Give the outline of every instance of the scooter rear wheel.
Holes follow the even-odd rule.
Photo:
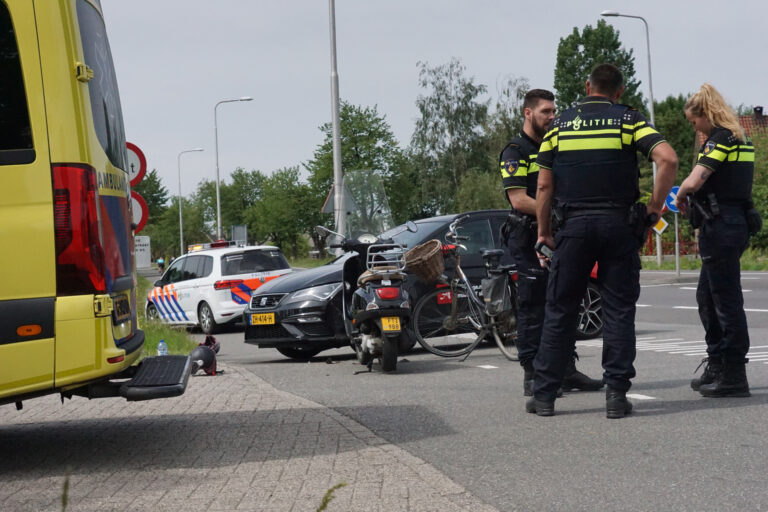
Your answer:
[[[387,372],[392,372],[396,371],[397,362],[398,346],[399,337],[386,337],[383,344],[381,360],[382,366],[382,371]]]

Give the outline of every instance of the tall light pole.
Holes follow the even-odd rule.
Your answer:
[[[180,255],[184,255],[183,221],[182,214],[182,201],[181,178],[181,166],[180,161],[181,155],[185,153],[196,152],[200,152],[204,151],[203,148],[193,148],[195,149],[184,150],[178,153],[177,161],[178,173],[178,178],[179,194],[178,198],[179,216],[180,242]]]
[[[332,113],[333,148],[333,162],[334,170],[333,174],[334,206],[334,213],[336,224],[336,231],[345,236],[346,224],[346,220],[343,202],[343,184],[341,160],[341,149],[339,115],[339,85],[336,56],[335,5],[334,0],[329,0],[329,21],[331,56],[331,91]]]
[[[644,23],[645,28],[647,48],[648,67],[649,81],[648,79],[649,91],[649,111],[651,124],[655,126],[653,93],[652,84],[652,78],[651,57],[650,46],[649,29],[647,21],[641,16],[632,15],[620,13],[616,11],[606,10],[600,13],[602,17],[623,17],[639,19]],[[661,239],[661,235],[657,232],[656,237],[657,261],[659,266],[662,262]],[[654,161],[652,164],[653,176],[653,183],[656,183],[657,166]]]
[[[221,224],[220,186],[219,162],[218,153],[218,144],[217,121],[217,109],[221,104],[225,103],[245,101],[250,101],[254,98],[246,96],[235,99],[224,100],[217,102],[214,108],[215,148],[216,172],[216,193],[217,215],[217,239],[222,239]]]

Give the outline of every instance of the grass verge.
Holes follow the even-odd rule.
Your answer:
[[[325,259],[311,258],[303,258],[289,259],[289,262],[292,267],[305,268],[312,268],[320,266],[325,264],[331,261],[336,257],[333,256],[329,256]]]
[[[762,251],[752,248],[748,248],[741,257],[741,269],[744,271],[768,271],[768,256]],[[674,260],[662,262],[661,267],[655,261],[643,261],[643,270],[675,270],[676,268]],[[680,260],[680,266],[681,270],[701,270],[701,260],[699,257],[690,259],[681,255]]]
[[[161,339],[164,339],[167,345],[169,354],[176,354],[187,355],[197,346],[197,342],[190,337],[187,332],[185,327],[181,326],[171,326],[158,321],[153,321],[146,318],[143,305],[144,299],[147,295],[152,285],[150,281],[143,277],[139,276],[138,281],[138,296],[137,303],[140,305],[138,315],[139,326],[145,332],[145,342],[142,351],[141,358],[149,356],[153,356],[157,354],[157,345]]]

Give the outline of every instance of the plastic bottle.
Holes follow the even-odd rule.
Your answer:
[[[157,355],[160,356],[166,356],[168,353],[167,345],[164,340],[165,339],[161,339],[157,346]]]

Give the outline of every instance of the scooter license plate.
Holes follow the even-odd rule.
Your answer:
[[[400,317],[381,317],[382,329],[384,331],[401,331],[400,321]]]
[[[251,325],[271,325],[275,323],[275,313],[259,313],[257,314],[251,314]]]

